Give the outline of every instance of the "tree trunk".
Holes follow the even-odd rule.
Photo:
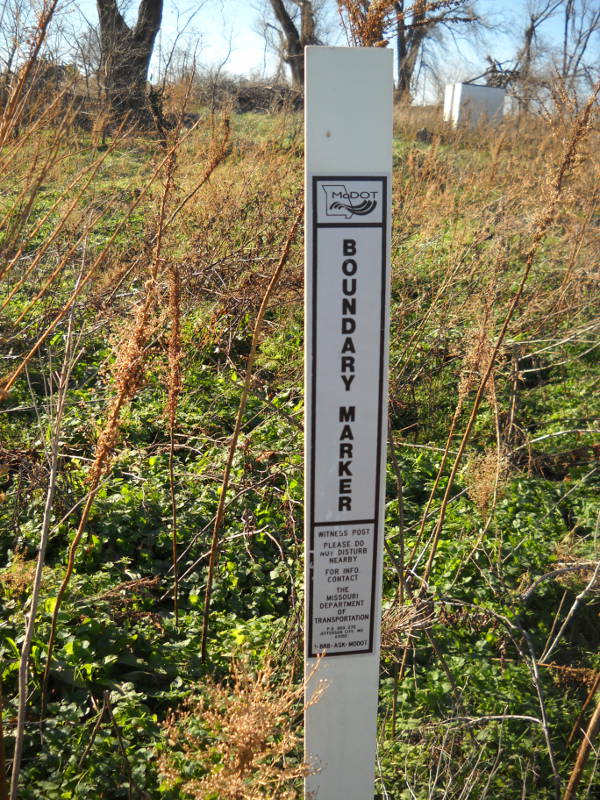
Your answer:
[[[410,94],[410,86],[406,86],[406,83],[403,72],[403,67],[405,63],[407,47],[406,38],[406,26],[404,18],[404,0],[394,3],[394,9],[397,15],[396,24],[396,53],[398,80],[396,88],[398,96],[400,100],[405,100],[406,96]]]
[[[304,48],[299,41],[292,44],[288,44],[285,61],[290,70],[293,87],[302,91],[304,84]]]
[[[404,16],[404,0],[394,3],[397,19],[396,29],[397,39],[397,68],[398,72],[397,95],[401,101],[410,102],[413,78],[418,59],[424,40],[436,23],[427,24],[425,13],[426,6],[422,3],[415,3],[411,9],[412,15],[411,24],[407,25]]]
[[[97,0],[100,25],[101,57],[101,81],[110,111],[118,118],[128,113],[139,119],[148,115],[146,89],[149,65],[156,37],[161,24],[163,0],[142,0],[139,7],[137,21],[135,27],[131,28],[126,24],[118,8],[115,0]]]
[[[283,0],[269,0],[273,11],[281,30],[281,34],[284,44],[281,55],[282,59],[289,67],[293,86],[298,89],[302,89],[304,84],[304,48],[309,45],[320,44],[316,32],[316,24],[314,10],[312,4],[309,0],[291,0],[300,10],[300,25],[297,26],[285,6]]]
[[[565,82],[567,77],[568,53],[569,29],[573,7],[573,0],[567,0],[565,5],[564,16],[563,48],[562,71],[562,77]]]

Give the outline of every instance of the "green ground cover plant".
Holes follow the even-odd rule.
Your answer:
[[[233,116],[202,108],[194,128],[176,127],[163,135],[114,129],[100,148],[86,132],[49,116],[5,137],[0,148],[1,284],[0,519],[1,790],[27,800],[75,798],[299,798],[304,764],[301,750],[302,626],[302,342],[302,127],[299,112]],[[553,117],[509,120],[495,131],[451,132],[434,119],[432,143],[417,142],[408,109],[396,111],[392,261],[389,461],[387,479],[383,641],[377,791],[380,798],[595,798],[600,790],[594,720],[600,671],[598,620],[600,539],[598,251],[598,106],[574,107],[562,96]]]

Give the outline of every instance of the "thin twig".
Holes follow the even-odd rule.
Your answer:
[[[597,561],[585,561],[565,567],[559,568],[543,575],[537,578],[527,590],[522,595],[523,602],[527,602],[531,597],[537,587],[543,582],[563,574],[575,572],[597,566]]]
[[[551,432],[529,440],[528,442],[514,449],[511,453],[514,453],[527,448],[532,444],[549,438],[574,434],[596,434],[600,433],[600,429],[570,429],[566,430]]]
[[[559,630],[552,642],[546,649],[544,653],[540,656],[540,660],[547,661],[558,645],[567,627],[573,618],[579,607],[587,595],[593,590],[600,573],[600,561],[598,561],[594,571],[590,580],[585,587],[576,597]]]
[[[26,629],[20,656],[19,670],[18,711],[11,781],[11,800],[18,800],[18,787],[26,718],[29,662],[40,595],[43,570],[50,529],[52,509],[58,472],[59,448],[62,430],[62,421],[67,393],[67,388],[70,374],[74,365],[71,359],[72,349],[73,317],[71,313],[66,335],[65,353],[59,382],[56,411],[53,426],[51,444],[50,467],[35,574],[32,589],[29,614],[26,618]]]
[[[132,770],[123,739],[121,730],[114,716],[112,709],[109,690],[104,690],[104,703],[108,716],[116,735],[120,752],[123,759],[123,763],[127,774],[129,786],[128,789],[128,799],[132,800],[134,787],[144,800],[150,800],[148,793],[143,790],[135,783]]]
[[[171,328],[169,344],[169,380],[168,403],[169,438],[169,486],[171,506],[172,546],[172,565],[174,581],[173,586],[173,600],[175,625],[177,628],[179,620],[178,597],[177,523],[177,511],[174,472],[174,458],[175,442],[174,435],[175,421],[179,395],[181,391],[181,369],[180,365],[181,357],[180,308],[180,274],[178,265],[172,263],[169,267],[169,308],[171,320]]]
[[[303,214],[303,205],[297,213],[285,243],[278,263],[263,297],[255,322],[250,350],[247,360],[244,385],[240,399],[233,433],[230,441],[228,457],[225,468],[213,530],[207,580],[204,603],[201,645],[201,659],[205,662],[207,650],[208,622],[213,580],[218,548],[218,537],[223,518],[230,475],[248,397],[254,362],[258,346],[258,341],[263,321],[271,295],[286,263]]]
[[[8,785],[6,775],[6,761],[5,756],[4,733],[3,710],[3,701],[2,676],[0,672],[0,800],[9,800],[8,789]]]
[[[89,175],[77,192],[66,211],[61,214],[60,218],[53,231],[45,237],[43,243],[19,280],[5,299],[0,309],[3,310],[10,300],[41,260],[66,224],[79,201],[97,174],[100,168],[106,159],[114,150],[120,142],[120,129],[116,133],[114,140],[101,157],[80,172],[66,189],[59,196],[27,236],[27,241],[23,243],[11,260],[6,266],[0,269],[0,278],[4,278],[21,257],[28,243],[33,241],[59,205],[66,198],[71,196],[72,191],[89,171]]]
[[[580,728],[581,722],[587,708],[593,699],[600,686],[600,670],[596,674],[593,684],[583,705],[573,726],[567,742],[567,746],[571,745],[576,735]]]
[[[526,642],[530,657],[526,662],[528,663],[538,698],[540,709],[542,727],[554,780],[555,788],[555,796],[556,800],[560,800],[561,786],[561,781],[559,772],[556,763],[556,759],[551,737],[542,683],[538,667],[538,659],[536,656],[531,637],[527,630],[520,624],[518,620],[515,620],[515,625],[521,632]],[[540,657],[539,661],[543,661],[545,659]]]
[[[100,486],[100,481],[109,466],[110,458],[116,443],[122,410],[135,396],[143,379],[145,350],[148,341],[150,322],[156,306],[156,281],[161,258],[160,245],[163,237],[158,236],[154,255],[150,269],[150,276],[145,285],[145,298],[137,312],[131,337],[123,348],[121,354],[122,359],[118,369],[117,380],[118,392],[111,405],[106,422],[96,445],[95,458],[89,472],[90,488],[77,529],[68,549],[66,570],[56,596],[52,615],[45,668],[42,681],[41,698],[41,718],[45,716],[48,684],[59,613],[75,564],[76,555],[87,524],[89,515]],[[157,226],[160,230],[164,223],[164,203],[162,203]]]
[[[438,727],[441,725],[450,725],[456,723],[469,726],[491,722],[513,720],[532,722],[542,725],[541,719],[529,715],[507,714],[500,714],[498,715],[485,715],[478,717],[461,716],[445,719],[440,723],[436,723],[433,727]]]
[[[501,347],[506,337],[511,320],[522,297],[541,242],[554,220],[566,177],[575,162],[580,143],[589,131],[589,122],[600,88],[599,82],[577,120],[552,184],[552,192],[546,208],[537,223],[531,242],[524,259],[525,265],[519,285],[506,314],[499,334],[488,359],[488,364],[482,377],[471,409],[471,413],[459,445],[459,449],[450,473],[445,490],[438,520],[435,527],[430,553],[424,576],[425,582],[429,578],[443,527],[448,503],[463,455],[490,379]]]
[[[104,717],[106,708],[105,703],[105,698],[103,698],[103,703],[94,725],[85,749],[78,763],[78,768],[81,769],[92,748]]]
[[[398,507],[399,549],[399,562],[398,566],[399,576],[399,601],[402,606],[404,603],[404,573],[405,551],[404,509],[403,484],[402,476],[395,450],[395,442],[390,418],[388,418],[388,431],[389,445],[391,461],[396,483],[396,494]]]
[[[0,146],[4,146],[10,134],[17,127],[19,120],[19,113],[22,109],[21,102],[23,98],[23,93],[47,35],[48,28],[57,8],[59,0],[50,0],[49,5],[43,8],[39,16],[30,51],[24,66],[21,70],[18,80],[8,99],[0,119]]]
[[[104,264],[110,253],[110,249],[123,230],[135,210],[148,193],[158,176],[173,154],[187,137],[183,136],[162,159],[130,205],[126,210],[123,218],[116,227],[96,258],[55,317],[22,359],[18,367],[11,372],[0,385],[0,393],[8,393],[23,371],[41,346],[65,317],[86,286]]]
[[[578,751],[577,757],[562,800],[574,800],[579,782],[583,773],[584,768],[589,756],[589,753],[593,746],[595,738],[600,730],[600,701],[599,701],[591,718]]]

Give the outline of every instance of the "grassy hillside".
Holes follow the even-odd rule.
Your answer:
[[[196,126],[153,135],[114,130],[104,144],[69,123],[68,115],[48,113],[6,136],[0,152],[1,399],[0,410],[0,669],[3,695],[0,790],[10,782],[16,734],[23,727],[19,798],[30,800],[148,798],[292,798],[301,796],[303,370],[302,121],[297,113],[228,116],[203,110]],[[432,142],[418,141],[419,120],[398,108],[394,147],[390,409],[379,750],[377,789],[380,799],[599,797],[598,744],[590,727],[599,685],[600,427],[598,285],[599,139],[592,111],[574,109],[564,100],[554,118],[509,121],[500,130],[453,133],[431,119]]]

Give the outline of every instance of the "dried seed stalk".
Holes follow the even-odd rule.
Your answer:
[[[577,788],[583,773],[590,751],[594,746],[594,742],[600,730],[600,701],[599,701],[592,716],[579,748],[575,764],[564,794],[563,800],[573,800],[576,796]]]
[[[168,272],[169,280],[169,313],[171,324],[168,353],[169,365],[169,377],[167,406],[169,430],[169,478],[171,509],[172,541],[172,561],[174,581],[173,592],[174,613],[176,627],[178,623],[178,573],[177,550],[177,515],[174,474],[174,428],[178,399],[182,389],[181,368],[182,351],[181,344],[180,272],[178,264],[170,264]]]
[[[218,552],[218,536],[223,519],[230,474],[241,428],[251,383],[253,366],[257,351],[259,338],[263,321],[271,295],[287,262],[292,244],[295,238],[303,213],[303,205],[298,211],[292,225],[270,282],[263,297],[255,322],[249,355],[247,359],[244,383],[236,417],[234,429],[230,442],[228,456],[223,477],[216,516],[212,536],[207,581],[204,602],[201,647],[201,659],[205,662],[207,651],[208,622],[215,566]]]
[[[483,373],[465,430],[461,439],[445,490],[437,522],[434,531],[429,557],[423,578],[425,586],[430,575],[444,522],[448,504],[458,470],[468,441],[493,370],[495,362],[508,330],[509,325],[520,302],[540,244],[554,220],[564,188],[565,179],[577,161],[580,146],[590,129],[590,122],[600,88],[600,82],[595,88],[585,107],[577,119],[555,175],[550,184],[550,193],[546,207],[538,219],[531,242],[524,259],[525,264],[521,280],[506,315],[496,342],[489,356],[487,367]]]
[[[175,143],[167,155],[162,159],[137,196],[128,207],[121,222],[117,226],[91,266],[78,282],[72,293],[55,317],[40,336],[19,364],[0,385],[0,396],[10,390],[41,346],[52,333],[64,318],[90,281],[97,273],[107,260],[114,242],[121,233],[135,210],[144,198],[169,159],[171,155],[180,145],[183,139]],[[169,219],[163,223],[163,227],[172,221],[173,214]]]
[[[156,304],[155,282],[151,278],[145,285],[146,296],[137,313],[132,336],[122,349],[117,360],[117,369],[116,382],[117,393],[111,405],[107,420],[97,442],[94,461],[90,469],[88,479],[90,486],[75,535],[69,547],[65,574],[56,596],[48,642],[47,657],[42,683],[41,718],[45,717],[47,688],[56,634],[58,615],[74,568],[77,551],[83,535],[91,509],[100,485],[101,478],[108,469],[110,461],[118,436],[121,412],[123,408],[135,395],[143,382],[146,346],[150,334],[154,327],[152,320]]]
[[[145,371],[145,352],[150,335],[154,328],[153,319],[157,305],[157,278],[161,260],[161,251],[168,195],[172,184],[172,166],[167,169],[167,178],[161,199],[153,257],[150,270],[150,276],[145,285],[145,297],[137,312],[132,335],[121,350],[117,359],[115,384],[117,392],[110,409],[107,421],[98,439],[94,461],[90,469],[89,477],[90,487],[77,530],[68,551],[66,571],[58,591],[52,617],[47,657],[42,683],[42,704],[41,717],[45,717],[46,695],[59,611],[74,568],[76,554],[103,475],[109,468],[110,461],[118,436],[121,412],[124,406],[132,400],[143,382]],[[160,164],[173,164],[168,155]]]
[[[32,585],[29,613],[26,617],[25,637],[21,649],[19,669],[18,710],[11,780],[11,800],[18,800],[18,786],[24,739],[27,705],[29,661],[35,628],[37,611],[39,602],[46,551],[49,538],[52,511],[58,471],[60,441],[62,432],[62,423],[69,379],[73,366],[72,351],[73,329],[73,319],[71,314],[67,331],[65,353],[59,381],[56,409],[50,446],[50,468],[35,574]]]

